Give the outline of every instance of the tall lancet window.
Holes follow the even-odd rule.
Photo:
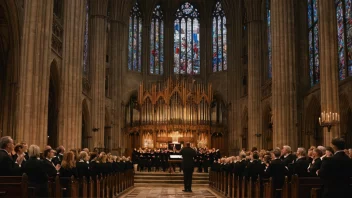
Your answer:
[[[335,0],[336,6],[337,19],[338,45],[338,58],[339,80],[343,80],[349,76],[352,76],[352,7],[351,9],[352,4],[352,0]]]
[[[309,63],[310,71],[309,69],[311,87],[312,86],[318,83],[320,79],[320,74],[319,53],[319,36],[318,31],[319,33],[318,22],[318,0],[308,0],[308,25],[309,33],[308,38],[309,36]]]
[[[164,47],[163,49],[164,43],[164,26],[163,13],[161,10],[160,5],[157,5],[154,10],[151,22],[150,43],[150,74],[156,74],[161,75],[163,74],[164,52]]]
[[[190,3],[186,2],[177,10],[176,15],[176,19],[174,23],[174,74],[189,74],[193,75],[196,74],[200,74],[200,38],[200,32],[199,13],[197,9]]]
[[[272,50],[271,33],[271,13],[270,4],[270,0],[267,0],[266,5],[267,29],[268,48],[268,77],[271,78],[272,78]]]
[[[134,71],[141,72],[141,67],[142,61],[141,57],[142,47],[142,15],[139,6],[138,2],[137,1],[130,12],[129,27],[128,55],[128,66],[129,70]]]
[[[83,74],[86,76],[88,76],[89,72],[88,55],[89,47],[88,33],[89,27],[89,4],[88,0],[85,0],[85,22],[84,39],[84,43],[83,60]]]
[[[212,16],[212,40],[213,60],[212,62],[213,72],[224,71],[222,70],[227,70],[227,39],[226,18],[222,5],[220,1],[217,1],[214,8]]]

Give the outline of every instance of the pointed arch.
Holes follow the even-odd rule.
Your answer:
[[[272,149],[273,147],[273,132],[272,113],[272,109],[270,105],[271,104],[266,104],[263,110],[262,124],[263,136],[262,140],[263,142],[263,148],[266,149]]]
[[[321,109],[320,102],[314,95],[309,102],[307,108],[306,107],[305,120],[305,127],[304,132],[306,133],[301,135],[305,137],[302,137],[304,145],[307,148],[312,145],[322,145],[324,137],[323,136],[323,131],[319,124],[319,118],[321,113]]]
[[[130,12],[129,26],[129,30],[128,51],[128,69],[131,71],[141,72],[142,60],[142,29],[143,21],[142,14],[138,1],[137,1],[132,8]]]
[[[200,28],[199,13],[197,8],[189,2],[184,2],[177,10],[175,14],[176,18],[174,22],[174,74],[189,74],[193,75],[196,74],[200,74]]]
[[[222,1],[221,0],[217,0],[214,6],[212,16],[212,55],[213,53],[212,60],[212,72],[226,71],[227,69],[227,33],[226,22],[227,24],[225,12],[222,5]]]
[[[151,20],[150,33],[150,59],[149,70],[150,74],[162,75],[163,74],[164,52],[164,17],[163,12],[160,5],[158,4],[154,8]]]
[[[48,106],[47,135],[48,139],[47,140],[47,144],[53,147],[59,146],[58,145],[58,117],[59,109],[60,87],[60,83],[59,72],[57,62],[54,58],[50,66],[50,74],[49,89]]]
[[[89,146],[90,141],[89,141],[91,137],[90,131],[91,127],[91,119],[89,107],[86,97],[82,102],[82,131],[81,139],[82,137],[81,145],[82,143],[82,148],[90,148]]]

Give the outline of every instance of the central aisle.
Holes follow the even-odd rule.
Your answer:
[[[204,186],[194,186],[192,190],[194,191],[191,193],[186,192],[188,193],[182,191],[183,187],[183,185],[173,185],[161,187],[156,186],[152,185],[154,186],[136,187],[135,187],[122,195],[121,198],[177,198],[189,197],[194,198],[219,198],[224,197],[216,193],[209,188]]]

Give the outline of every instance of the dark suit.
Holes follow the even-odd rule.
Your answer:
[[[86,164],[88,163],[84,161],[80,161],[76,163],[77,173],[78,171],[78,176],[80,179],[84,177],[87,179],[85,180],[89,180],[90,175],[89,168],[89,164]]]
[[[263,175],[265,168],[265,164],[262,164],[261,161],[257,160],[253,160],[253,162],[249,163],[247,167],[248,172],[248,176],[251,177],[252,181],[256,181],[258,177],[258,175],[261,176]]]
[[[57,173],[57,171],[53,163],[54,162],[52,162],[45,158],[44,160],[43,158],[44,168],[44,169],[48,176],[49,177],[53,178],[56,177]]]
[[[293,170],[294,174],[296,174],[300,177],[307,177],[308,175],[307,169],[308,169],[309,164],[309,160],[308,160],[304,157],[297,159],[293,166]]]
[[[281,189],[283,186],[285,178],[285,175],[287,175],[288,171],[280,159],[274,159],[276,160],[272,160],[268,167],[266,171],[267,176],[272,177],[274,189]]]
[[[58,154],[55,158],[52,159],[52,161],[56,167],[57,164],[60,164],[60,166],[63,159],[63,155],[62,154]]]
[[[333,156],[329,158],[324,159],[318,174],[323,181],[324,188],[323,197],[326,198],[336,197],[342,198],[346,198],[351,196],[351,188],[349,185],[350,181],[349,181],[352,176],[352,161],[343,151],[339,151]]]
[[[0,176],[20,176],[21,174],[21,170],[17,164],[13,160],[5,150],[0,150]]]
[[[314,177],[318,176],[316,175],[316,171],[320,169],[322,162],[323,161],[319,158],[316,159],[312,161],[314,161],[314,164],[311,164],[309,168],[309,175],[313,177]]]
[[[47,197],[48,195],[48,176],[45,170],[45,165],[43,161],[39,160],[35,157],[30,157],[28,161],[26,163],[23,168],[24,174],[25,172],[28,176],[29,185],[33,187],[35,187],[36,195],[36,196],[43,197]]]
[[[180,152],[180,153],[182,156],[182,164],[184,179],[184,189],[188,191],[190,191],[192,186],[192,176],[194,168],[194,156],[195,158],[197,154],[196,151],[189,147],[184,147]]]

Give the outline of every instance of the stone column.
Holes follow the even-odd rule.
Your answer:
[[[104,145],[104,137],[105,115],[105,85],[106,53],[106,35],[107,21],[106,23],[107,12],[108,0],[90,0],[89,3],[90,12],[89,33],[89,62],[91,71],[90,71],[92,87],[91,91],[92,105],[91,107],[92,111],[91,115],[94,145],[94,147],[100,146]]]
[[[296,146],[297,142],[297,132],[296,125],[297,121],[296,102],[296,60],[294,18],[294,4],[295,0],[271,0],[272,26],[272,66],[273,70],[272,81],[272,93],[273,115],[273,147],[281,147],[284,145]]]
[[[321,99],[321,111],[339,113],[338,82],[339,84],[338,74],[338,70],[336,66],[338,59],[336,50],[337,48],[337,29],[336,12],[335,5],[334,1],[322,1],[318,1],[319,19],[318,23],[319,27],[319,36],[320,70],[320,77]],[[336,137],[340,135],[339,130],[339,126],[333,126],[330,133],[327,128],[324,128],[323,134],[324,140],[324,145],[329,146],[331,143],[332,138]]]
[[[111,148],[116,149],[120,146],[118,141],[122,138],[120,135],[121,128],[124,127],[120,124],[122,124],[123,117],[121,117],[121,111],[123,110],[121,105],[122,99],[121,101],[122,95],[122,71],[123,63],[122,65],[123,48],[126,47],[122,41],[123,39],[123,33],[125,24],[123,22],[123,12],[121,12],[124,6],[123,2],[119,1],[111,1],[111,19],[110,23],[111,39],[111,51],[110,66],[112,70],[112,94],[113,108],[112,115],[113,119],[112,134],[112,143]]]
[[[262,0],[246,0],[245,5],[247,10],[248,38],[248,147],[251,148],[254,146],[258,147],[259,145],[258,138],[254,135],[262,132],[261,127],[261,110],[260,106],[261,102],[261,69],[263,64],[262,57],[263,46],[262,45],[262,26],[263,22],[261,14],[262,6]]]
[[[49,92],[50,64],[52,30],[53,12],[53,0],[26,0],[24,3],[24,20],[21,41],[20,79],[20,82],[18,96],[19,100],[18,102],[19,110],[18,114],[17,133],[16,141],[25,141],[29,144],[35,144],[42,148],[47,144],[48,96]]]
[[[81,148],[82,126],[82,106],[81,102],[82,86],[82,76],[83,54],[83,48],[85,20],[85,0],[77,0],[73,1],[69,0],[65,0],[64,5],[64,29],[63,52],[63,66],[61,69],[61,83],[60,106],[59,116],[58,141],[59,145],[64,145],[67,149],[74,148]]]

